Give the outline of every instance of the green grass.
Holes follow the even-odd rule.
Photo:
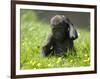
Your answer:
[[[62,57],[51,56],[49,57],[42,57],[40,53],[41,52],[41,48],[43,45],[47,37],[51,30],[50,29],[50,25],[45,22],[41,21],[37,16],[38,16],[36,13],[31,10],[21,10],[21,37],[20,42],[21,40],[20,58],[20,68],[23,69],[32,69],[51,68],[68,67],[74,67],[89,66],[90,64],[90,34],[89,30],[84,29],[80,29],[79,27],[78,31],[79,35],[78,39],[74,41],[74,46],[76,50],[76,55],[71,54],[71,52],[66,52],[67,54],[67,56],[62,58]]]

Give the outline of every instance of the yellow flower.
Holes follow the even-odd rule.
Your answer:
[[[61,61],[61,58],[59,56],[58,60]]]
[[[61,62],[61,58],[58,58],[57,63],[56,61],[57,64]]]
[[[49,67],[53,65],[49,64],[48,64]]]
[[[83,60],[83,62],[87,62],[87,60]]]
[[[33,67],[34,66],[36,62],[34,62],[36,61],[32,62]]]
[[[36,65],[39,67],[42,65],[39,63]]]
[[[86,54],[83,56],[87,57],[89,55]]]
[[[89,61],[87,60],[83,60],[85,63]]]
[[[34,66],[36,62],[31,60],[30,63],[31,64]]]
[[[88,58],[88,59],[83,60],[83,62],[87,62],[91,59]]]
[[[89,56],[87,60],[89,61],[89,59],[90,61]]]
[[[32,64],[32,60],[31,59],[30,64]]]
[[[74,60],[70,60],[71,64],[73,61]]]

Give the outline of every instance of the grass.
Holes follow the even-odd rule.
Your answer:
[[[31,69],[52,68],[70,67],[74,67],[89,66],[90,64],[90,34],[89,30],[79,28],[78,31],[79,38],[78,39],[74,41],[74,46],[76,50],[77,55],[72,55],[70,51],[65,53],[67,54],[67,56],[63,58],[61,57],[52,56],[48,57],[42,57],[40,53],[41,52],[41,48],[45,41],[45,40],[47,37],[50,31],[51,31],[50,26],[50,25],[45,22],[41,21],[37,16],[38,16],[34,11],[30,10],[21,10],[21,37],[20,42],[21,40],[20,58],[20,68],[23,69]]]

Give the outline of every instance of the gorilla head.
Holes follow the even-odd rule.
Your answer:
[[[76,30],[74,26],[68,18],[63,15],[57,15],[52,18],[50,24],[51,22],[52,32],[55,37],[58,37],[58,39],[61,37],[63,37],[63,36],[74,40],[75,39],[78,37]],[[62,38],[61,38],[61,39],[62,39]]]

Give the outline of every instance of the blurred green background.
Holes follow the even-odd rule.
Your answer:
[[[56,11],[38,10],[24,9],[20,9],[20,32],[21,30],[20,36],[21,34],[20,43],[21,47],[20,52],[20,69],[36,69],[53,68],[70,67],[74,67],[89,66],[90,64],[90,13],[82,12],[67,12]],[[78,39],[74,41],[74,46],[76,50],[77,55],[72,54],[70,53],[74,53],[70,51],[66,53],[66,57],[55,57],[57,56],[42,57],[40,53],[41,52],[41,48],[45,42],[47,38],[49,33],[51,32],[50,25],[50,21],[51,17],[52,17],[57,14],[62,14],[67,16],[75,26],[77,28],[78,34],[79,35]]]

